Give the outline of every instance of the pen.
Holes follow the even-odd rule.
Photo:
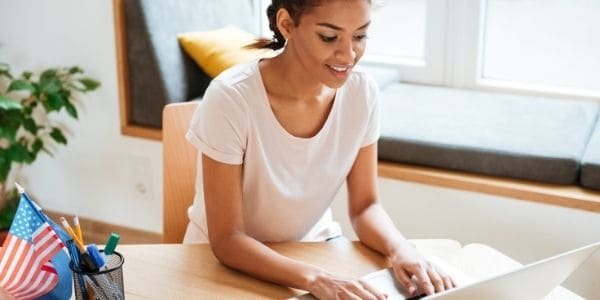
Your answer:
[[[75,234],[76,232],[77,236],[82,243],[83,244],[85,244],[82,235],[81,227],[80,225],[78,216],[74,216],[73,223],[74,221],[75,230]]]
[[[68,240],[67,243],[67,247],[69,251],[71,259],[73,265],[76,269],[81,270],[81,268],[79,258],[79,252],[73,240]],[[78,272],[76,272],[78,279],[79,287],[84,299],[88,299],[88,295],[84,278],[82,274]]]

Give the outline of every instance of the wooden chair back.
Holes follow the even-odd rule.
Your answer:
[[[195,186],[197,151],[185,138],[185,134],[188,128],[192,115],[199,102],[191,102],[168,104],[163,111],[163,243],[182,243],[186,228],[189,221],[187,214],[187,209],[193,202],[195,191]]]

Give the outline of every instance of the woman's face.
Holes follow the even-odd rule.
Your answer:
[[[367,32],[370,21],[370,0],[336,0],[334,1],[322,1],[321,5],[311,9],[300,17],[299,26],[292,26],[287,42],[286,50],[294,52],[299,62],[308,74],[328,86],[334,88],[340,87],[347,79],[353,66],[359,61],[365,51]]]

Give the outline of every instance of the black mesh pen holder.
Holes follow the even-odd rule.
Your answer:
[[[96,272],[90,272],[82,269],[71,262],[70,267],[73,275],[75,294],[75,299],[80,300],[96,299],[99,300],[124,300],[124,289],[122,268],[124,261],[123,256],[116,251],[106,257],[106,267]]]

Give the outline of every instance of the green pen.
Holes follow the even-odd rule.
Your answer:
[[[116,233],[112,232],[114,233],[111,233],[107,241],[103,251],[105,256],[112,255],[120,239],[120,235]]]

